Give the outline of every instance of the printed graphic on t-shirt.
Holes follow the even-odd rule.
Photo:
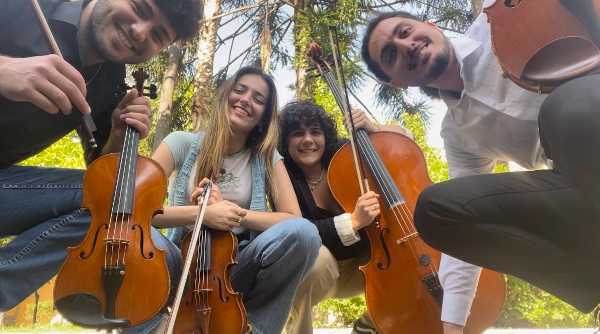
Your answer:
[[[240,185],[240,178],[232,173],[221,169],[222,173],[219,177],[216,178],[216,182],[223,193],[224,192],[230,192],[236,190],[234,189],[239,189]]]

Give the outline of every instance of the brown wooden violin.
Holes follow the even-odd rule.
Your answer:
[[[560,0],[499,0],[484,10],[491,25],[493,48],[501,66],[510,79],[523,88],[540,93],[548,93],[560,84],[577,77],[592,73],[600,72],[600,46],[594,43],[593,39],[581,21],[562,5]],[[593,0],[593,6],[595,13],[589,13],[597,19],[600,18],[600,0]]]
[[[237,239],[231,231],[220,231],[207,228],[202,222],[210,194],[211,182],[205,185],[198,204],[199,210],[193,231],[186,234],[182,241],[181,246],[185,263],[166,334],[243,334],[249,331],[249,327],[244,306],[241,295],[233,290],[229,276],[229,268],[234,264],[237,251]]]
[[[376,222],[365,228],[370,246],[370,261],[360,268],[365,278],[365,293],[368,310],[379,334],[416,333],[439,334],[443,332],[441,319],[441,307],[443,291],[437,275],[441,253],[424,243],[414,226],[413,214],[417,198],[421,191],[431,184],[422,151],[411,139],[398,133],[380,132],[369,135],[364,129],[350,130],[350,142],[341,147],[332,158],[327,173],[328,184],[334,197],[346,212],[352,212],[358,197],[369,189],[374,189],[382,198],[381,215]],[[505,279],[498,273],[483,269],[476,295],[464,334],[480,334],[494,323],[499,315],[505,299]],[[320,47],[314,43],[310,46],[310,57],[330,88],[341,110],[350,115],[350,108],[344,93],[322,59]]]
[[[63,316],[78,325],[99,328],[109,328],[133,326],[149,320],[163,308],[169,295],[170,280],[164,251],[154,246],[151,236],[151,221],[153,216],[161,211],[166,192],[167,179],[160,165],[150,159],[138,155],[139,133],[134,128],[127,126],[122,152],[118,154],[106,154],[91,163],[84,176],[83,193],[83,207],[88,209],[91,216],[91,223],[85,238],[77,247],[68,247],[66,259],[58,274],[54,290],[54,303]],[[143,91],[144,71],[140,69],[134,73],[137,89],[141,97]]]

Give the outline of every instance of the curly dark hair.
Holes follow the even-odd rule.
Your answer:
[[[387,75],[386,75],[377,63],[370,56],[368,48],[369,40],[373,31],[379,23],[387,19],[395,17],[399,17],[411,19],[421,21],[418,17],[408,12],[402,11],[394,11],[392,12],[388,12],[382,13],[377,16],[369,21],[365,34],[362,41],[361,51],[361,55],[363,60],[367,66],[368,70],[374,74],[378,79],[384,82],[388,82],[392,79]]]
[[[337,127],[335,122],[331,116],[325,112],[323,108],[311,102],[305,101],[294,101],[285,105],[281,111],[280,116],[280,122],[279,151],[284,158],[284,162],[290,171],[297,173],[301,173],[300,169],[289,155],[288,146],[290,133],[304,126],[319,125],[323,132],[325,137],[325,145],[324,154],[322,158],[322,164],[323,168],[327,168],[334,154],[344,142],[337,136]]]
[[[203,0],[154,0],[155,3],[169,21],[177,35],[176,40],[189,40],[193,38],[198,34],[200,21],[202,19],[203,7]],[[84,0],[82,7],[86,6],[93,0]]]

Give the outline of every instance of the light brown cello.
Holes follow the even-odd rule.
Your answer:
[[[441,319],[441,305],[443,293],[437,274],[441,254],[424,243],[415,228],[412,218],[417,198],[421,191],[431,184],[423,154],[417,145],[407,137],[396,133],[380,132],[370,135],[363,129],[351,131],[350,142],[338,150],[332,159],[327,174],[328,182],[334,197],[347,213],[354,209],[357,198],[368,189],[372,189],[382,197],[381,215],[375,223],[365,228],[369,241],[371,255],[369,262],[360,268],[365,278],[365,293],[368,311],[379,333],[384,334],[413,333],[439,334],[443,332]],[[480,334],[497,320],[505,299],[505,279],[498,273],[483,269],[475,299],[464,332],[468,334]],[[311,59],[329,86],[342,111],[348,113],[350,109],[344,94],[328,67],[322,60],[321,51],[315,43],[311,47]]]
[[[90,164],[84,176],[83,191],[83,207],[89,210],[91,217],[91,224],[83,241],[77,247],[69,247],[66,259],[58,274],[54,290],[54,304],[63,316],[78,325],[97,328],[110,328],[134,326],[150,319],[163,308],[169,295],[170,279],[164,251],[154,246],[151,236],[151,221],[153,216],[161,211],[166,193],[167,179],[160,165],[150,159],[138,155],[139,133],[133,127],[127,126],[122,153],[105,154]],[[145,73],[140,68],[134,75],[138,94],[143,94]]]
[[[491,25],[493,48],[501,66],[508,77],[523,88],[540,93],[548,93],[561,84],[571,79],[592,73],[600,73],[600,46],[595,43],[591,35],[580,20],[558,0],[499,0],[484,10]],[[600,0],[592,0],[593,8],[589,14],[592,20],[600,18]]]

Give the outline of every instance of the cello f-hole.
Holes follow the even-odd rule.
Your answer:
[[[389,268],[390,267],[391,259],[388,247],[387,246],[385,240],[385,234],[390,231],[386,228],[381,228],[380,230],[379,237],[380,243],[385,256],[384,258],[385,262],[381,262],[381,261],[377,262],[377,268],[381,270],[385,270]]]

